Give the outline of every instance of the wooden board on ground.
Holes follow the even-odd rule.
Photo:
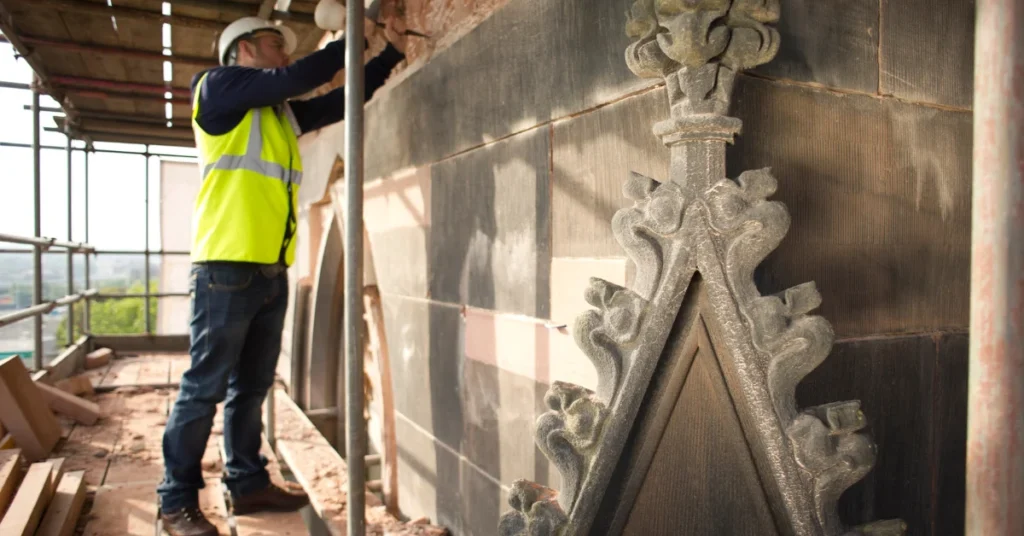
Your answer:
[[[141,361],[137,358],[125,358],[113,361],[107,373],[99,385],[106,386],[112,386],[133,385],[138,383],[138,379],[141,368]]]
[[[108,364],[113,357],[113,351],[108,348],[101,348],[103,349],[98,349],[86,355],[84,366],[85,370],[90,370],[102,367]]]
[[[76,426],[58,453],[55,453],[67,459],[65,466],[67,471],[84,470],[86,485],[94,487],[102,484],[106,473],[109,459],[118,441],[126,407],[124,398],[117,393],[98,395],[96,399],[103,416],[94,426]]]
[[[101,414],[97,404],[66,392],[60,389],[38,382],[36,385],[50,409],[72,418],[77,422],[88,425],[95,424]]]
[[[20,358],[16,356],[0,361],[0,418],[29,462],[45,458],[55,446],[61,435],[61,430],[58,422],[43,400],[39,391]]]
[[[170,363],[168,359],[165,355],[157,354],[149,354],[140,357],[141,365],[138,378],[136,383],[143,384],[167,384],[170,373]]]
[[[164,473],[162,450],[162,433],[166,423],[167,395],[166,391],[139,391],[141,392],[118,393],[131,408],[132,412],[122,420],[119,438],[113,452],[104,483],[109,485],[148,482],[155,486],[162,478]]]
[[[103,486],[97,491],[90,513],[90,519],[85,527],[84,536],[154,536],[157,514],[157,500],[155,487],[148,483],[119,486]]]
[[[86,375],[77,375],[56,382],[53,386],[75,396],[90,395],[94,394],[94,389],[93,382],[90,376]]]
[[[100,385],[112,366],[112,363],[92,370],[87,370],[78,375],[81,377],[86,377],[90,379],[90,383],[94,386]]]
[[[51,458],[46,460],[46,462],[51,463],[52,467],[50,477],[50,488],[55,490],[65,471],[64,467],[66,459],[64,458]]]
[[[86,495],[85,490],[84,471],[68,472],[62,476],[57,486],[53,497],[36,534],[38,536],[69,536],[73,533],[84,503]]]
[[[7,508],[13,498],[14,492],[21,480],[21,466],[22,458],[20,449],[11,449],[13,450],[0,451],[0,519],[2,519]]]
[[[31,465],[14,498],[7,513],[0,522],[0,534],[7,536],[31,536],[38,526],[44,512],[50,501],[53,491],[51,480],[51,473],[53,469],[53,464],[48,462],[39,462]]]

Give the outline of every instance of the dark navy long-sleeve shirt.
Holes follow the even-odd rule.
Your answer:
[[[339,87],[324,95],[306,100],[291,100],[329,82],[345,65],[344,55],[345,45],[344,40],[337,40],[286,67],[270,69],[261,69],[239,66],[222,66],[198,73],[192,80],[193,103],[195,92],[199,90],[199,112],[195,120],[206,133],[213,135],[225,134],[237,126],[250,109],[278,105],[288,102],[300,130],[296,135],[309,132],[342,120],[344,116],[344,87]],[[404,55],[389,43],[384,51],[365,65],[365,100],[369,100],[383,84],[395,66],[404,59]],[[204,73],[209,73],[201,89],[196,87]]]

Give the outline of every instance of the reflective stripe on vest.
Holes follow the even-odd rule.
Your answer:
[[[263,143],[261,124],[262,109],[254,109],[252,113],[252,123],[250,127],[245,154],[241,155],[221,155],[217,161],[206,165],[203,170],[203,178],[209,176],[210,171],[215,169],[228,171],[233,170],[249,170],[265,176],[281,179],[285,183],[288,179],[284,165],[261,159]],[[292,170],[292,183],[297,186],[301,185],[303,172]]]

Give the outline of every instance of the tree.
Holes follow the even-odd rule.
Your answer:
[[[93,300],[90,306],[91,322],[91,332],[104,335],[133,334],[145,334],[145,300],[141,298],[124,298],[118,299]],[[138,294],[143,292],[144,286],[142,282],[136,282],[127,288],[121,287],[108,287],[100,289],[102,294]],[[84,303],[79,302],[74,309],[74,334],[76,338],[83,333]],[[58,341],[66,341],[67,327],[67,316],[58,327],[56,336]],[[156,298],[151,298],[149,314],[151,319],[151,325],[155,325],[158,305]],[[151,281],[151,292],[156,292],[156,283]]]

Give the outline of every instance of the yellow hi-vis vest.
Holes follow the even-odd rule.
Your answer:
[[[297,219],[297,199],[302,177],[302,167],[297,140],[297,124],[286,102],[279,113],[273,106],[249,110],[239,124],[232,130],[222,135],[209,135],[197,123],[200,90],[206,78],[205,73],[198,83],[193,105],[192,122],[202,174],[202,183],[195,202],[192,220],[192,262],[231,261],[273,264],[281,259],[286,229],[290,229],[290,237],[284,255],[285,264],[290,266],[294,262],[295,240],[295,225],[289,222],[289,202],[292,217]],[[290,199],[288,193],[289,173],[292,182]]]

